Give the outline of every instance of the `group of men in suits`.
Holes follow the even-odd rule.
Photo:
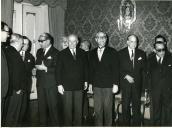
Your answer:
[[[145,52],[138,49],[138,39],[136,35],[129,35],[127,38],[127,43],[128,47],[123,49],[119,51],[120,65],[120,90],[122,94],[122,104],[123,122],[125,126],[131,126],[129,125],[140,126],[142,120],[141,115],[141,98],[142,90],[147,89],[149,90],[151,101],[151,121],[153,126],[168,126],[172,125],[172,120],[171,116],[172,108],[172,100],[171,102],[172,94],[172,54],[168,51],[167,46],[167,42],[165,38],[161,35],[156,36],[154,46],[154,52],[150,54],[147,59]],[[132,122],[131,119],[131,109],[132,111]],[[143,85],[145,83],[148,85]]]
[[[152,103],[152,110],[153,108],[152,115],[152,124],[155,126],[171,126],[172,124],[172,116],[171,118],[172,110],[172,65],[172,57],[171,53],[167,50],[167,42],[165,38],[163,36],[159,35],[155,37],[155,39],[154,48],[155,52],[149,56],[148,61],[147,67],[148,69],[148,84],[150,85],[149,87]]]
[[[1,22],[1,32],[3,40],[2,39],[3,45],[1,43],[1,47],[3,58],[1,62],[3,64],[1,68],[4,71],[1,71],[3,77],[1,77],[2,82],[1,91],[3,95],[2,96],[2,110],[1,108],[2,113],[1,118],[2,116],[2,126],[24,126],[22,125],[27,122],[25,122],[26,113],[28,109],[28,103],[30,87],[32,82],[31,79],[31,71],[33,68],[35,64],[34,63],[34,57],[27,51],[29,47],[29,39],[26,37],[21,36],[20,34],[14,33],[10,35],[9,34],[9,28],[7,24],[3,22]],[[10,37],[9,44],[8,46],[7,44],[7,37]],[[6,44],[5,46],[4,44],[5,42]],[[22,51],[22,55],[20,54]]]
[[[122,107],[123,123],[126,127],[132,125],[137,126],[141,126],[141,98],[143,83],[148,83],[152,101],[153,113],[153,125],[170,125],[171,121],[172,101],[171,102],[172,94],[172,55],[168,52],[165,38],[159,35],[155,38],[154,51],[147,59],[145,52],[138,48],[138,37],[133,34],[128,36],[126,41],[127,47],[117,52],[115,49],[108,46],[108,37],[106,33],[102,32],[98,32],[95,37],[95,41],[97,42],[97,47],[90,51],[83,50],[78,46],[79,40],[77,35],[72,34],[67,37],[67,46],[60,52],[53,46],[54,42],[53,37],[48,33],[42,33],[39,37],[38,41],[41,47],[37,52],[36,57],[36,62],[34,61],[34,57],[29,53],[28,48],[30,42],[28,38],[15,33],[11,35],[10,44],[8,47],[3,48],[1,43],[2,54],[1,52],[2,60],[1,64],[3,71],[1,76],[2,82],[1,88],[2,90],[2,104],[3,120],[4,126],[19,126],[19,123],[23,120],[26,110],[28,102],[28,95],[30,91],[32,71],[34,66],[37,70],[36,76],[37,78],[38,104],[40,126],[82,126],[83,103],[84,97],[84,89],[94,93],[95,126],[112,126],[113,100],[113,94],[120,92],[122,95]],[[1,23],[1,33],[4,38],[1,42],[6,42],[8,35],[8,26]],[[133,114],[131,119],[131,109]],[[149,82],[144,82],[145,80]]]

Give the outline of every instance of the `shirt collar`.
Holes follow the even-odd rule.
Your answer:
[[[162,58],[158,56],[157,54],[156,57],[157,61],[161,58],[161,63],[164,57],[162,57]]]
[[[72,49],[70,49],[70,51],[74,51],[72,50],[76,51],[76,48]]]
[[[105,47],[99,48],[98,46],[98,50],[100,50],[104,51]]]
[[[24,52],[26,51],[21,50],[20,53],[21,55],[26,53]]]
[[[53,45],[51,45],[45,49],[45,51],[44,56],[46,54],[51,47]]]
[[[69,49],[73,55],[73,50],[76,54],[76,48],[72,49]]]
[[[131,51],[133,50],[134,54],[135,53],[135,49],[132,49],[130,47],[128,47],[129,52],[133,52]]]

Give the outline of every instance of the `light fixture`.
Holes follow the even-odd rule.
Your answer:
[[[134,0],[122,0],[120,6],[120,14],[118,19],[117,20],[118,27],[119,31],[126,32],[128,32],[130,29],[132,24],[136,19],[136,5]]]

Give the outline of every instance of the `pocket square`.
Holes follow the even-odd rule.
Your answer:
[[[52,59],[52,57],[50,56],[48,57],[46,58],[48,59]]]
[[[138,60],[142,60],[142,57],[139,57]]]
[[[31,62],[29,59],[27,62]]]
[[[169,63],[168,67],[171,67],[172,65],[170,64]]]

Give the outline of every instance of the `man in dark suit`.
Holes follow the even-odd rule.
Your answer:
[[[7,103],[6,105],[7,109],[7,113],[5,122],[5,126],[18,126],[20,122],[19,121],[21,108],[22,106],[22,99],[26,89],[25,88],[26,85],[25,80],[26,79],[25,68],[24,62],[23,62],[19,52],[21,49],[23,45],[23,39],[21,35],[15,33],[11,35],[10,44],[5,50],[6,58],[7,56],[7,61],[9,69],[9,87],[7,97]]]
[[[64,109],[64,125],[67,126],[81,126],[82,124],[82,107],[83,91],[84,85],[86,89],[87,87],[87,79],[88,73],[87,75],[88,70],[87,63],[87,58],[85,53],[84,50],[80,49],[81,48],[76,47],[78,43],[78,38],[77,36],[72,34],[73,35],[69,35],[68,40],[68,48],[65,49],[61,51],[58,65],[57,66],[57,72],[56,76],[57,76],[58,89],[59,93],[63,95]]]
[[[41,34],[38,41],[39,41],[41,47],[37,52],[36,58],[37,56],[36,63],[37,72],[36,74],[37,78],[37,82],[38,100],[39,116],[40,122],[40,126],[48,126],[48,117],[50,117],[50,125],[53,126],[59,126],[58,103],[58,99],[57,94],[58,92],[55,79],[55,68],[57,63],[58,55],[58,50],[54,47],[53,46],[53,37],[48,33],[45,33]]]
[[[26,121],[28,120],[26,120],[28,117],[27,113],[26,113],[29,107],[28,108],[29,104],[29,98],[31,90],[32,80],[32,70],[35,66],[35,59],[31,53],[30,52],[32,43],[31,42],[26,36],[23,36],[23,46],[21,52],[20,50],[20,54],[22,58],[22,59],[24,62],[26,70],[26,77],[27,75],[26,82],[26,91],[23,97],[23,101],[21,115],[20,117],[25,117],[19,120],[24,123],[22,124],[26,124],[27,123]]]
[[[141,125],[141,96],[142,86],[143,74],[146,68],[146,54],[141,50],[137,48],[138,43],[138,39],[136,35],[129,35],[127,38],[127,45],[129,46],[119,51],[120,63],[120,87],[122,95],[122,107],[123,121],[125,126],[130,126],[131,113],[130,109],[131,110],[130,105],[132,105],[132,114],[133,112],[132,120],[133,124],[131,125],[137,126]]]
[[[98,48],[93,49],[90,53],[89,58],[89,66],[90,70],[89,74],[90,80],[89,79],[90,84],[89,91],[92,91],[91,86],[93,86],[94,98],[95,120],[95,125],[98,126],[111,126],[112,124],[112,109],[113,97],[112,93],[116,93],[118,91],[119,79],[119,60],[118,55],[115,49],[106,46],[107,40],[107,35],[103,32],[98,32],[95,39],[98,45]]]
[[[89,112],[89,103],[87,95],[88,91],[88,88],[86,88],[84,89],[83,100],[83,114],[84,122],[82,123],[86,124],[86,119],[87,119],[89,115],[88,116]],[[86,55],[88,58],[89,61],[89,53],[91,46],[90,42],[86,40],[82,41],[80,44],[80,48],[84,50]]]
[[[4,51],[5,48],[3,46],[4,42],[5,44],[9,35],[9,28],[7,24],[3,22],[1,22],[1,117],[2,127],[4,123],[5,112],[4,114],[5,109],[4,107],[6,99],[6,97],[9,85],[9,78],[8,67],[6,57]]]
[[[155,54],[151,54],[153,55],[149,56],[148,63],[148,69],[150,84],[150,89],[152,101],[153,113],[153,119],[152,119],[154,127],[155,126],[168,126],[172,125],[171,123],[172,101],[172,59],[172,55],[167,52],[167,48],[163,38],[160,40],[156,40],[154,44],[154,48]]]

